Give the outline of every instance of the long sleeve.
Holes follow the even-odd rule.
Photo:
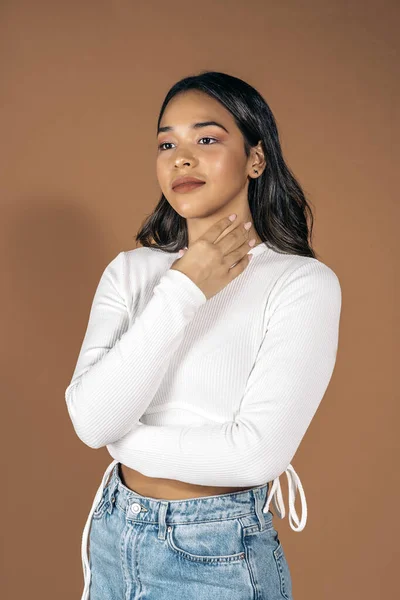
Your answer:
[[[284,472],[290,463],[325,393],[333,372],[337,353],[341,304],[341,288],[336,274],[325,264],[315,260],[303,264],[275,285],[267,305],[267,329],[245,387],[240,407],[233,420],[229,422],[191,426],[150,426],[139,423],[123,438],[107,447],[112,457],[148,476],[181,480],[193,484],[248,487],[263,484],[274,479]]]
[[[151,402],[162,380],[175,351],[183,339],[185,327],[193,318],[199,307],[207,301],[206,296],[192,280],[180,271],[169,269],[160,278],[147,305],[131,324],[124,294],[124,285],[125,252],[120,252],[103,271],[93,299],[86,331],[72,379],[65,392],[65,398],[69,414],[78,437],[91,448],[98,448],[120,439],[134,426]]]

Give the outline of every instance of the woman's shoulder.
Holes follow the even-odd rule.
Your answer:
[[[291,277],[299,270],[299,274],[307,274],[312,278],[326,278],[339,281],[338,275],[333,268],[323,261],[314,257],[294,254],[281,253],[269,247],[269,252],[265,254],[265,259],[264,264],[269,266],[278,274],[278,279],[285,280]]]
[[[323,296],[331,302],[336,300],[340,305],[342,293],[340,280],[334,269],[325,262],[315,257],[283,253],[270,249],[268,253],[264,253],[264,258],[260,261],[264,266],[266,271],[264,275],[274,282],[270,287],[269,301],[273,299],[278,302],[287,301],[291,298],[298,298],[305,294],[310,297]]]
[[[172,257],[176,257],[178,253],[170,253],[162,250],[156,247],[139,247],[131,249],[122,250],[109,261],[107,268],[111,266],[122,269],[127,266],[144,267],[148,265],[149,261],[153,262],[151,263],[172,260]]]
[[[165,272],[177,257],[177,253],[171,253],[165,252],[153,247],[139,247],[131,249],[122,250],[111,260],[106,269],[114,274],[115,278],[123,285],[130,285],[131,282],[137,285],[146,285],[150,282],[155,282],[163,272]]]

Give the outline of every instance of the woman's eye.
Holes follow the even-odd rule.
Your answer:
[[[202,138],[201,138],[203,141],[204,139],[218,141],[214,138],[210,137],[204,137]],[[209,145],[211,144],[207,144],[205,145]]]
[[[159,150],[166,150],[169,148],[162,148],[166,145],[171,145],[171,143],[169,142],[163,142],[165,143],[161,143],[158,147]],[[207,137],[203,137],[198,141],[205,140],[212,140],[215,142],[219,141],[217,139],[212,137],[206,136]],[[204,145],[213,145],[212,144],[205,144],[201,144]]]

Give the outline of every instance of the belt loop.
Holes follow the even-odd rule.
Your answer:
[[[252,490],[255,498],[255,511],[258,519],[259,527],[259,531],[263,531],[265,524],[265,520],[263,510],[263,498],[264,494],[262,494],[262,490],[265,486],[261,487]],[[267,493],[268,491],[268,485],[267,487]]]
[[[167,539],[166,538],[166,514],[168,509],[169,503],[168,501],[160,501],[159,515],[158,524],[158,539],[163,540]]]
[[[110,515],[113,510],[115,502],[115,491],[118,485],[117,474],[119,466],[118,462],[114,467],[111,474],[110,478],[109,485],[106,495],[108,500],[109,505],[107,509]]]

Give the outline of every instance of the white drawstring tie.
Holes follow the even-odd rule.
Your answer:
[[[306,525],[307,517],[307,504],[304,490],[299,477],[291,464],[290,463],[285,471],[288,481],[289,509],[289,519],[290,527],[295,531],[302,531]],[[271,500],[278,515],[282,520],[285,516],[285,508],[283,500],[279,476],[274,479],[263,512],[268,512]],[[297,491],[297,487],[299,489],[302,509],[302,517],[300,522],[295,507],[295,500]],[[297,526],[297,528],[293,526],[293,518]]]
[[[119,461],[114,459],[107,468],[103,476],[102,481],[97,491],[83,531],[81,550],[84,579],[84,588],[81,600],[89,600],[89,590],[91,578],[91,574],[88,556],[88,544],[89,532],[93,513],[101,499],[106,480],[113,468]]]

